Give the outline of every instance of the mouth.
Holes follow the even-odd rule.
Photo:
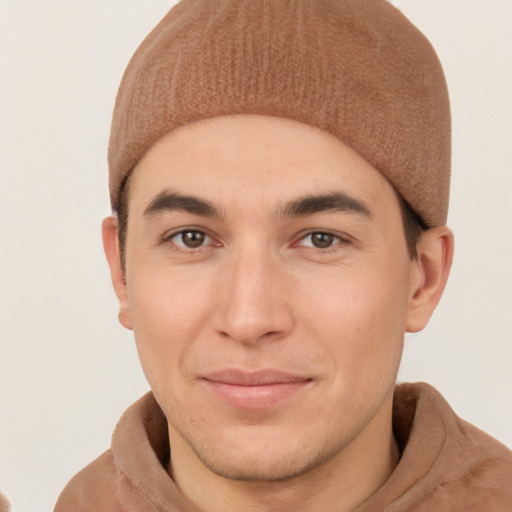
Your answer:
[[[230,369],[212,373],[202,378],[209,391],[226,404],[239,409],[265,409],[273,406],[296,395],[310,386],[313,379],[306,377],[272,369],[248,372],[240,370]]]

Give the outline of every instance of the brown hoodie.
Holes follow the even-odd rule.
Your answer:
[[[401,384],[395,390],[393,417],[394,432],[401,451],[401,459],[393,474],[383,486],[353,512],[512,512],[512,452],[500,443],[470,424],[458,418],[440,394],[428,384]],[[61,494],[54,512],[202,512],[183,495],[165,471],[169,456],[166,420],[152,394],[148,393],[126,411],[119,423],[113,436],[111,448],[74,477]]]

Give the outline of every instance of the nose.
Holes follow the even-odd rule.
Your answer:
[[[252,249],[234,255],[225,265],[222,277],[221,293],[218,298],[218,306],[215,316],[215,328],[217,332],[238,342],[247,345],[254,345],[265,339],[281,339],[292,331],[294,323],[290,299],[286,297],[286,274],[277,259],[264,250],[256,250]]]

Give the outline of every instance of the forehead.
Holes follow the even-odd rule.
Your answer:
[[[278,204],[310,194],[345,193],[368,205],[371,210],[384,206],[397,205],[397,199],[393,187],[370,163],[334,136],[316,128],[293,120],[257,115],[237,115],[208,119],[181,127],[165,135],[150,148],[135,168],[130,178],[130,201],[138,209],[144,209],[150,199],[167,189],[190,195],[200,196],[227,207],[241,207],[274,208]]]

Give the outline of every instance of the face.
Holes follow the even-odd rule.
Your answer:
[[[175,130],[152,146],[130,177],[126,250],[125,286],[118,283],[122,324],[133,330],[144,372],[168,420],[173,453],[187,453],[215,474],[237,479],[277,480],[300,474],[342,455],[354,440],[374,435],[390,422],[391,397],[418,278],[417,264],[408,256],[398,198],[387,180],[354,151],[329,134],[295,121],[259,116],[233,116],[202,121]]]

